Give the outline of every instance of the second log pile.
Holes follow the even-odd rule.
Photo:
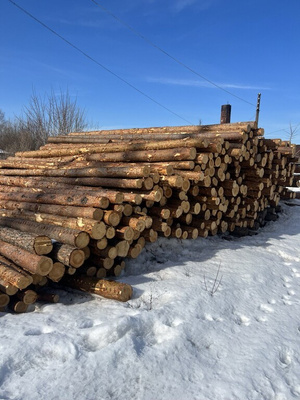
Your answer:
[[[109,276],[119,276],[125,265],[125,258],[137,258],[147,242],[153,242],[160,236],[185,239],[203,237],[240,228],[250,228],[254,226],[259,214],[269,206],[277,206],[281,196],[291,196],[284,188],[292,184],[294,169],[294,147],[287,142],[263,138],[263,131],[251,122],[219,125],[149,128],[75,133],[64,136],[49,138],[48,144],[36,151],[19,153],[0,162],[0,309],[8,304],[16,311],[26,310],[27,305],[39,299],[48,299],[40,289],[49,282],[54,281],[73,286],[80,275],[102,279]]]

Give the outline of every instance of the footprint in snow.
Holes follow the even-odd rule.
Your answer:
[[[287,288],[287,289],[291,287],[291,284],[287,283],[285,283],[284,282],[283,287]]]
[[[293,352],[291,349],[284,347],[280,350],[279,355],[279,362],[281,367],[285,368],[289,366],[292,362],[293,358]]]
[[[43,334],[43,331],[42,333],[41,329],[36,328],[32,328],[24,332],[24,336],[38,336]]]
[[[94,325],[94,323],[92,319],[87,319],[89,318],[85,319],[84,319],[78,322],[77,325],[79,329],[85,329],[92,328]]]
[[[243,315],[236,315],[236,317],[235,322],[239,325],[244,325],[246,326],[250,325],[251,321],[250,323],[250,318],[247,317]]]
[[[282,276],[284,277],[282,278],[284,282],[290,282],[291,280],[291,278],[286,276]]]
[[[222,322],[223,320],[223,318],[219,317],[214,317],[210,314],[204,314],[203,319],[203,320],[215,322]]]
[[[262,316],[257,316],[259,317],[255,317],[255,318],[258,322],[263,323],[267,322],[268,320],[266,317]]]
[[[282,299],[284,305],[290,305],[294,304],[290,301],[290,295],[284,295],[283,294]]]
[[[261,310],[266,313],[273,313],[274,311],[274,309],[268,304],[261,304],[260,306],[260,310]]]

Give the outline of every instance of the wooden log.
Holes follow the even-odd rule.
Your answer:
[[[158,235],[156,231],[154,229],[150,228],[151,229],[145,229],[141,234],[144,239],[148,242],[154,243],[153,242],[157,241]]]
[[[133,239],[134,235],[134,229],[129,226],[118,226],[116,229],[116,237],[120,239],[129,241]]]
[[[18,289],[18,288],[8,283],[4,280],[0,278],[0,291],[10,296],[12,296],[17,293]]]
[[[51,215],[53,214],[36,213],[29,211],[23,211],[20,213],[17,209],[16,211],[6,210],[0,210],[0,215],[4,217],[20,217],[26,220],[33,221],[40,223],[55,225],[65,228],[74,229],[81,229],[86,232],[94,239],[100,239],[104,237],[106,233],[106,226],[103,221],[97,221],[84,218],[71,218],[59,216]]]
[[[155,141],[151,141],[139,143],[134,142],[128,143],[110,143],[101,145],[97,145],[75,148],[69,146],[66,148],[58,148],[47,150],[42,150],[23,152],[16,153],[16,157],[33,158],[42,158],[66,156],[74,155],[87,154],[115,152],[135,151],[139,150],[141,151],[152,150],[169,149],[181,147],[193,147],[202,149],[207,147],[208,143],[204,138],[191,138],[187,138],[174,140]],[[104,175],[108,177],[113,175]],[[114,175],[119,177],[122,175]],[[109,171],[105,171],[106,174]],[[62,176],[61,174],[56,176]]]
[[[96,255],[102,258],[109,258],[114,260],[118,255],[118,252],[116,247],[114,246],[107,246],[105,249],[101,250],[100,250],[96,247],[92,247],[92,256]]]
[[[177,188],[181,189],[183,184],[183,179],[182,177],[177,175],[172,175],[174,176],[162,176],[161,175],[160,180],[162,183],[166,183],[172,188]]]
[[[71,144],[73,146],[82,147],[83,145],[88,146],[92,144],[104,144],[108,143],[129,142],[133,141],[136,142],[141,142],[148,141],[153,139],[153,135],[150,133],[146,133],[137,135],[127,134],[111,134],[107,133],[99,135],[96,134],[92,135],[88,135],[84,134],[75,136],[71,135],[52,137],[49,138],[48,142],[49,143],[42,147],[42,149],[51,149],[57,147],[57,143],[58,144],[65,147]],[[189,134],[168,134],[167,137],[169,139],[178,139],[178,137],[189,137]],[[166,134],[156,134],[155,137],[156,140],[166,140]]]
[[[4,257],[0,255],[0,279],[8,284],[13,286],[21,290],[22,290],[29,286],[33,281],[33,279],[29,274],[22,270],[15,264],[9,260]]]
[[[30,176],[53,177],[73,177],[77,178],[84,177],[95,177],[118,178],[139,178],[148,177],[150,174],[150,167],[146,166],[141,167],[137,166],[135,168],[131,167],[114,167],[83,168],[63,169],[23,169],[25,170],[17,169],[10,169],[0,170],[0,175],[11,176]]]
[[[70,196],[63,194],[48,194],[40,193],[36,194],[16,193],[0,193],[0,202],[4,201],[12,201],[32,203],[33,202],[47,204],[69,205],[75,206],[86,207],[84,206],[93,207],[98,207],[103,209],[107,208],[109,204],[109,200],[105,197],[100,197],[96,195],[89,193],[84,195],[80,194],[75,194]]]
[[[72,266],[70,267],[78,268],[83,265],[83,264],[85,260],[85,253],[81,250],[73,246],[56,242],[53,246],[53,250],[50,256],[56,260],[67,266]]]
[[[47,236],[43,236],[26,232],[22,232],[18,230],[4,227],[0,227],[0,239],[6,242],[19,247],[31,253],[39,255],[45,255],[50,253],[53,247],[51,239]]]
[[[174,173],[177,175],[181,176],[184,178],[190,179],[196,181],[203,181],[204,179],[204,173],[201,171],[197,172],[193,171],[180,170],[174,169]]]
[[[126,216],[130,216],[132,214],[133,210],[133,206],[130,204],[124,204],[120,205],[112,205],[113,209],[114,210],[122,214],[122,213]]]
[[[74,217],[94,219],[100,221],[103,216],[103,211],[101,208],[87,207],[81,207],[64,205],[46,204],[29,203],[23,202],[4,201],[0,201],[0,207],[10,209],[12,210],[17,209],[30,211],[50,214],[59,215],[66,217]]]
[[[27,305],[32,304],[36,302],[38,298],[38,294],[33,290],[27,289],[29,290],[19,291],[16,295],[16,296],[19,300],[23,302]]]
[[[18,247],[0,240],[0,253],[5,257],[9,259],[27,271],[33,274],[38,274],[42,276],[46,276],[51,270],[53,266],[53,261],[48,257],[43,256],[39,256],[35,254],[30,253],[27,251]]]
[[[184,240],[190,238],[188,239],[193,239],[195,240],[199,235],[199,229],[198,229],[194,227],[189,226],[181,225],[181,228],[183,232],[182,237]]]
[[[149,134],[154,135],[163,133],[167,135],[176,133],[185,134],[212,132],[222,132],[227,130],[232,131],[242,131],[249,132],[254,129],[257,129],[257,125],[255,121],[251,121],[249,122],[242,122],[230,123],[222,125],[218,124],[204,125],[173,126],[156,127],[140,128],[120,129],[108,130],[103,130],[83,132],[73,132],[68,135],[71,136],[78,136],[87,135],[88,137],[92,137],[96,135],[106,136],[107,134],[126,135],[126,134],[133,135]]]
[[[89,177],[78,178],[74,177],[33,177],[11,176],[0,176],[0,185],[12,186],[29,187],[53,188],[57,188],[57,184],[71,185],[76,186],[106,187],[121,188],[142,188],[144,180],[147,179],[148,184],[149,186],[149,178],[132,179],[121,178]]]
[[[128,241],[124,240],[122,240],[117,243],[116,244],[115,246],[117,250],[117,256],[120,257],[126,257],[128,253],[129,249],[130,246]]]
[[[1,309],[5,307],[9,304],[10,298],[10,296],[4,293],[0,292],[0,307]]]
[[[130,151],[110,153],[90,154],[85,158],[89,161],[99,161],[104,162],[108,161],[115,162],[146,162],[144,161],[151,162],[169,161],[182,160],[193,160],[196,156],[196,149],[191,147],[192,148],[178,148],[158,150],[138,151]]]
[[[96,276],[98,268],[97,270],[97,267],[95,265],[85,264],[80,268],[79,274],[82,275],[92,277]]]
[[[73,288],[87,292],[96,294],[107,298],[125,302],[131,299],[133,290],[130,285],[114,281],[102,280],[97,279],[93,278],[83,277],[69,277],[64,279],[64,284]]]
[[[53,267],[49,274],[47,276],[50,280],[54,282],[58,282],[61,280],[65,273],[66,268],[65,265],[58,261],[53,263]]]
[[[120,224],[122,213],[114,210],[108,210],[104,212],[103,219],[106,224],[114,227]]]
[[[46,224],[36,223],[38,222],[23,220],[25,219],[0,217],[0,226],[4,226],[19,230],[23,232],[31,232],[42,235],[45,235],[59,242],[72,245],[78,248],[83,248],[87,246],[89,242],[89,237],[88,233],[83,231]]]
[[[9,309],[16,313],[25,313],[27,311],[28,307],[24,302],[17,299],[11,299],[11,300],[8,305]]]
[[[127,217],[123,216],[121,220],[121,224],[125,226],[129,226],[133,229],[139,232],[141,232],[146,229],[146,224],[143,218],[133,216]]]
[[[116,232],[115,228],[111,226],[107,226],[106,233],[105,235],[107,239],[113,239],[115,237],[116,233]]]

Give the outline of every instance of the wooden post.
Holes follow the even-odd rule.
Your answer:
[[[231,106],[230,104],[226,104],[221,106],[221,116],[220,123],[223,124],[230,123],[231,113]]]
[[[256,114],[256,118],[255,120],[257,125],[258,125],[258,121],[259,117],[260,107],[261,93],[258,93],[257,101]]]

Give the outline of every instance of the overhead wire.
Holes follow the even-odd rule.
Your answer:
[[[255,107],[256,105],[246,100],[241,97],[236,95],[228,90],[212,81],[190,67],[186,64],[163,49],[159,46],[154,43],[149,39],[134,28],[130,25],[121,19],[101,4],[95,0],[91,0],[92,2],[124,26],[130,30],[134,34],[142,39],[150,45],[155,48],[180,65],[202,79],[219,89],[236,98],[250,105]]]
[[[98,61],[67,39],[36,17],[28,11],[12,0],[7,0],[19,9],[28,16],[37,22],[46,29],[59,38],[74,49],[93,62],[130,87],[151,101],[172,114],[191,125],[193,123],[162,104],[141,90],[136,87],[125,79],[120,76]]]

